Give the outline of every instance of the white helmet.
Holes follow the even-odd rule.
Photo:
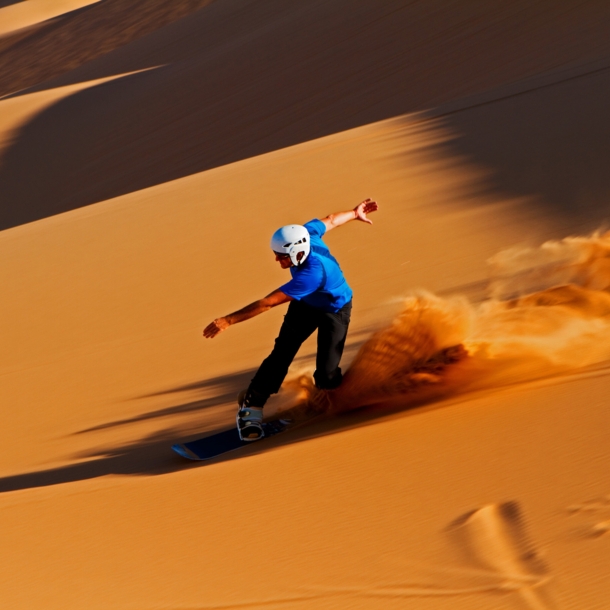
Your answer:
[[[309,254],[310,250],[310,236],[306,228],[300,225],[287,225],[277,230],[273,235],[271,239],[271,247],[273,251],[279,254],[288,254],[294,266],[298,266],[304,262]],[[304,256],[298,261],[298,253],[304,252]]]

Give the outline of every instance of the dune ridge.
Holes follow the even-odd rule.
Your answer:
[[[28,27],[54,18],[87,6],[94,4],[100,0],[28,0],[15,3],[0,9],[0,36],[5,36],[13,31]]]
[[[28,88],[71,71],[77,67],[167,25],[208,5],[214,0],[174,0],[167,2],[160,0],[106,0],[98,6],[100,0],[63,0],[59,3],[52,0],[26,0],[0,10],[0,19],[6,33],[0,40],[0,97]],[[18,18],[23,12],[27,14],[19,21],[23,25],[27,16],[30,22],[38,24],[35,32],[25,31],[9,32],[16,27],[11,19],[2,20],[5,11],[13,11]],[[86,12],[72,11],[65,15],[62,7],[78,7],[86,7]],[[50,16],[60,16],[53,21],[42,22]]]
[[[279,149],[412,112],[422,111],[472,94],[607,55],[607,32],[610,17],[599,3],[589,2],[550,12],[528,2],[468,4],[423,1],[374,3],[345,0],[306,2],[235,0],[216,1],[187,15],[158,27],[178,3],[113,0],[95,5],[57,30],[6,49],[0,56],[1,94],[10,94],[29,86],[52,88],[157,66],[164,68],[105,85],[100,91],[78,93],[53,106],[22,128],[11,148],[3,152],[0,187],[13,205],[0,215],[0,229],[21,224]],[[582,116],[597,97],[594,93],[570,101],[576,115]],[[40,168],[39,179],[25,184],[18,178],[32,163]],[[50,155],[47,142],[62,139],[63,155]],[[32,72],[32,81],[10,80],[11,74],[24,75]],[[100,51],[117,38],[117,48],[98,57]],[[137,33],[150,21],[154,28],[146,36]],[[582,150],[563,154],[586,160]],[[56,73],[53,62],[65,58]],[[485,133],[502,127],[501,121]],[[138,31],[130,39],[131,25]]]
[[[609,158],[610,5],[592,0],[562,3],[540,0],[474,2],[339,0],[106,0],[0,39],[0,121],[0,287],[0,404],[1,606],[17,610],[236,608],[348,610],[602,610],[610,597],[609,372]],[[235,397],[268,353],[286,308],[278,307],[207,342],[201,332],[208,322],[263,296],[287,281],[267,245],[276,227],[350,208],[367,196],[381,202],[372,227],[356,222],[325,237],[354,291],[354,310],[344,362],[345,383],[335,394],[317,394],[299,372],[313,367],[316,337],[306,340],[292,368],[290,384],[270,400],[265,413],[292,407],[322,409],[325,416],[209,463],[189,463],[172,453],[170,445],[235,426]]]

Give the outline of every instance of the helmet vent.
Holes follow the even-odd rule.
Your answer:
[[[296,260],[296,256],[302,256],[302,261],[309,255],[310,249],[310,236],[305,226],[297,225],[287,225],[277,230],[273,235],[271,241],[271,250],[288,255]]]

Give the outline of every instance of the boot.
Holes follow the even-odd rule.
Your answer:
[[[236,418],[238,432],[241,440],[250,442],[258,440],[263,437],[264,431],[262,426],[263,418],[263,406],[265,401],[263,397],[255,391],[249,390],[243,390],[238,396],[238,404],[239,406]]]

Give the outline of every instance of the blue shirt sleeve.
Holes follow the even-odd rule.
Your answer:
[[[312,260],[306,267],[295,270],[293,277],[289,282],[280,287],[281,291],[288,296],[296,300],[300,300],[305,297],[311,294],[320,288],[324,280],[324,271],[321,264],[317,261]]]
[[[311,236],[321,237],[325,234],[326,230],[326,226],[321,220],[317,219],[313,219],[305,224],[304,227],[307,229]]]

